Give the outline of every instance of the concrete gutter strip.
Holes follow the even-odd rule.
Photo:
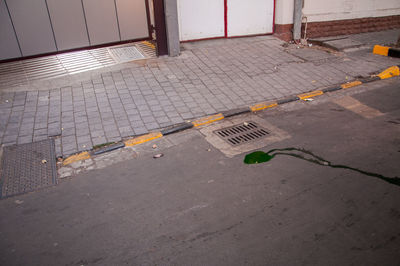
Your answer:
[[[259,103],[251,106],[231,110],[198,119],[192,122],[187,122],[179,124],[163,130],[160,132],[154,132],[144,135],[132,138],[123,142],[121,142],[90,152],[84,152],[70,156],[63,160],[63,165],[67,165],[77,161],[84,160],[91,158],[91,154],[96,155],[122,148],[136,145],[156,139],[164,136],[195,127],[206,125],[218,121],[227,117],[231,117],[246,113],[260,111],[278,106],[284,104],[300,100],[305,100],[309,98],[318,96],[328,92],[351,88],[362,84],[393,77],[400,75],[400,66],[393,66],[383,71],[378,75],[360,79],[338,85],[335,85],[312,91],[294,96],[289,97],[275,101]]]

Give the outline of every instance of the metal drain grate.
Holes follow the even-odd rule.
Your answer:
[[[57,176],[55,154],[54,140],[51,139],[41,141],[27,144],[4,147],[0,172],[0,197],[6,197],[21,194],[41,188],[51,186],[57,184]]]
[[[130,45],[107,47],[62,53],[54,55],[39,57],[31,59],[25,59],[17,61],[4,63],[0,63],[0,88],[8,88],[12,86],[28,84],[31,81],[56,78],[110,66],[129,61],[147,58],[152,58],[156,57],[155,47],[149,42],[140,42]]]
[[[132,61],[133,60],[143,59],[146,57],[134,46],[124,46],[120,47],[110,48],[109,51],[112,56],[116,61],[120,63]]]
[[[156,58],[157,56],[156,49],[156,45],[152,42],[154,41],[143,41],[135,44],[139,51],[148,58]]]
[[[36,80],[55,78],[86,71],[114,65],[117,63],[108,52],[108,48],[98,48],[98,49],[78,51],[63,53],[55,55],[41,57],[30,59],[25,59],[17,61],[4,63],[0,63],[0,88],[6,88],[9,86],[22,85],[30,82]]]
[[[235,146],[257,140],[269,134],[269,132],[254,122],[245,122],[247,123],[240,124],[214,131],[214,133],[227,142],[231,145]]]

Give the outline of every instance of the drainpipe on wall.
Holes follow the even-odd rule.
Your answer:
[[[300,40],[301,38],[301,34],[302,16],[303,0],[294,0],[294,6],[293,23],[294,21],[293,30],[293,38],[296,42]]]

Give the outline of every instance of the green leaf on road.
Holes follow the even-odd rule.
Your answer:
[[[262,151],[256,151],[245,156],[244,161],[244,163],[249,164],[254,164],[266,162],[272,159],[274,157]]]

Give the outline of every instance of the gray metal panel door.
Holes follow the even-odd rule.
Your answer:
[[[4,0],[0,0],[0,60],[8,59],[13,58],[20,57],[21,55],[18,44],[15,34],[7,8],[6,4],[5,4]]]
[[[119,31],[118,26],[116,14],[115,4],[114,0],[83,0],[84,9],[86,16],[87,24],[89,35],[91,45],[94,45],[107,43],[120,41]]]
[[[57,51],[54,38],[45,0],[6,0],[20,45],[23,56],[35,55]]]
[[[89,46],[89,42],[81,0],[47,0],[48,7],[55,36],[58,50],[66,50],[81,47]]]
[[[145,38],[149,37],[148,25],[147,20],[147,13],[145,4],[145,0],[116,0],[117,11],[120,30],[121,40],[125,40]]]

